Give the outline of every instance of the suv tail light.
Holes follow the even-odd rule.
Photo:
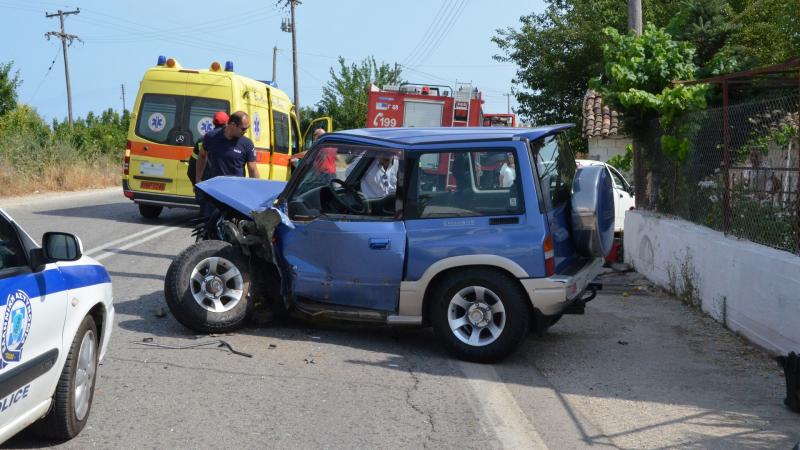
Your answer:
[[[129,175],[130,162],[131,146],[131,141],[127,141],[126,148],[124,153],[124,157],[122,166],[123,170],[123,175],[126,175],[125,176]]]
[[[551,234],[547,234],[543,246],[545,261],[545,268],[546,276],[551,276],[555,274],[555,261],[554,242]]]

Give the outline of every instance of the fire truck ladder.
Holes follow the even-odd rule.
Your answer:
[[[469,126],[470,109],[473,92],[472,85],[470,84],[464,84],[457,86],[457,89],[454,93],[454,98],[453,117],[452,122],[453,126]],[[456,113],[460,104],[466,104],[466,117],[462,120],[456,118]]]

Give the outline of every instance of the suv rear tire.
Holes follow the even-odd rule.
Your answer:
[[[530,310],[527,305],[526,295],[516,281],[508,275],[485,269],[469,269],[457,273],[449,277],[437,287],[429,313],[435,333],[447,351],[458,359],[482,363],[489,363],[498,361],[514,351],[527,335],[530,328]]]
[[[158,218],[163,210],[163,206],[144,204],[139,203],[138,205],[139,211],[142,217],[149,219],[154,219]]]
[[[248,261],[240,251],[227,242],[216,240],[199,241],[181,252],[170,266],[166,275],[164,289],[166,302],[171,312],[180,323],[195,331],[203,333],[225,332],[235,330],[241,326],[252,311],[253,303],[250,293],[250,277]]]

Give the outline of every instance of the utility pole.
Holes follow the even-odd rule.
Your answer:
[[[67,47],[75,40],[82,42],[78,36],[65,33],[64,18],[66,15],[79,14],[81,10],[77,9],[73,11],[64,11],[58,10],[58,12],[53,14],[46,13],[47,18],[58,16],[60,20],[60,32],[52,31],[45,34],[45,36],[48,40],[52,37],[57,37],[61,39],[63,52],[63,56],[65,68],[65,74],[67,93],[68,117],[70,128],[73,124],[72,102],[71,93],[71,87],[69,75],[67,52]]]
[[[291,32],[292,36],[292,51],[293,67],[294,89],[294,98],[295,110],[299,121],[300,117],[299,88],[298,81],[297,47],[296,42],[296,27],[295,10],[296,6],[300,4],[300,0],[285,0],[290,7],[290,20],[284,20],[281,27],[282,31]]]
[[[510,100],[510,98],[512,94],[510,93],[505,93],[507,94],[502,94],[507,97],[507,113],[510,114],[511,114]]]
[[[641,144],[634,139],[632,144],[633,148],[634,187],[635,207],[640,209],[647,203],[645,197],[647,196],[645,171],[644,162],[642,157]],[[642,11],[641,0],[628,0],[628,27],[635,32],[636,36],[641,36],[642,32]]]
[[[641,0],[628,0],[628,29],[635,31],[636,36],[641,36],[643,28],[642,25],[642,9]]]
[[[272,69],[272,82],[276,84],[276,70],[277,54],[278,50],[277,45],[273,47]]]
[[[125,88],[124,84],[121,84],[121,96],[123,107],[123,113],[126,109],[125,90]]]

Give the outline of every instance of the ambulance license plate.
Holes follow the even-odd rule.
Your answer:
[[[165,183],[157,182],[146,181],[142,181],[141,184],[141,188],[144,189],[162,191],[166,190],[165,189]]]

